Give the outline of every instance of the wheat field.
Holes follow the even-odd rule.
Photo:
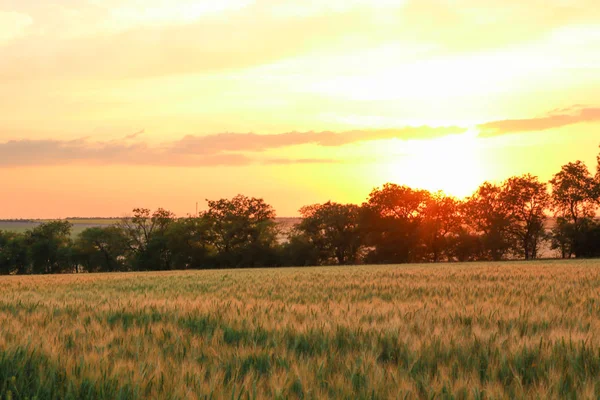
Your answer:
[[[349,398],[600,398],[600,261],[543,261],[535,262],[301,268],[293,269],[197,271],[0,277],[0,397],[9,399],[158,398],[165,399],[218,398]]]

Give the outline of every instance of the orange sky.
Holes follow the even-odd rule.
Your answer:
[[[530,171],[546,180],[569,160],[582,159],[593,169],[600,139],[600,8],[595,0],[341,0],[319,1],[297,0],[60,0],[0,0],[0,218],[88,216],[123,216],[136,206],[169,208],[181,216],[194,211],[195,202],[242,194],[261,197],[275,206],[280,216],[294,216],[302,205],[325,201],[362,202],[372,188],[388,181],[465,196],[485,180],[497,181]]]

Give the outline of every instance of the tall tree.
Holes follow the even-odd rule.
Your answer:
[[[28,249],[25,236],[19,233],[0,231],[0,275],[13,274],[11,273],[22,274],[27,273],[29,262]]]
[[[456,235],[461,225],[461,218],[459,212],[459,203],[455,198],[447,196],[440,192],[432,194],[426,198],[425,205],[423,212],[424,217],[421,224],[420,233],[424,248],[425,258],[434,262],[438,262],[444,252],[448,258],[448,240],[451,235]]]
[[[600,205],[600,152],[597,156],[597,162],[595,180],[595,185],[594,196],[597,204]]]
[[[503,259],[506,255],[511,247],[511,237],[508,230],[510,222],[509,215],[502,198],[502,187],[485,181],[472,196],[468,198],[463,207],[463,211],[466,221],[472,232],[480,237],[482,248],[485,258],[497,261]]]
[[[262,199],[238,195],[231,199],[208,200],[208,210],[201,215],[209,222],[213,234],[212,243],[218,251],[220,265],[232,267],[251,267],[275,264],[275,249],[277,230],[274,220],[276,215],[274,209]]]
[[[129,248],[128,243],[128,238],[123,230],[117,226],[109,226],[107,227],[94,227],[88,228],[80,233],[74,245],[80,260],[89,272],[109,272],[126,270],[127,268],[125,263],[128,253]]]
[[[550,197],[545,184],[540,182],[538,178],[529,174],[517,177],[512,177],[505,181],[502,188],[501,200],[505,207],[509,221],[508,230],[514,238],[515,252],[525,257],[525,259],[533,259],[537,258],[540,243],[545,234],[544,224],[546,217],[545,212],[550,205]]]
[[[320,264],[328,264],[334,262],[341,265],[353,263],[357,261],[361,244],[361,239],[359,223],[360,207],[353,204],[343,204],[329,202],[322,204],[318,204],[302,207],[300,213],[303,219],[295,228],[318,251]]]
[[[165,233],[167,247],[172,254],[172,267],[175,269],[204,268],[211,268],[213,261],[214,249],[211,243],[214,238],[209,221],[205,218],[191,216],[186,218],[181,218],[169,225]]]
[[[405,263],[418,260],[419,254],[419,227],[423,218],[429,196],[429,192],[422,190],[415,190],[409,187],[388,183],[381,188],[376,188],[370,193],[368,201],[363,206],[361,222],[365,235],[366,245],[373,248],[368,257],[368,261],[379,263]]]
[[[577,230],[582,220],[593,217],[595,213],[595,184],[594,179],[585,164],[579,160],[575,162],[566,164],[562,167],[560,172],[556,174],[550,182],[552,186],[552,205],[557,216],[565,218],[574,224]]]
[[[70,237],[72,226],[71,222],[57,220],[43,223],[36,227],[26,233],[26,240],[28,245],[32,268],[32,273],[40,273],[49,274],[62,272],[71,268],[70,252],[68,250],[71,245],[71,241]]]
[[[585,164],[580,160],[563,166],[550,182],[552,186],[551,204],[558,222],[553,230],[552,242],[554,248],[559,248],[563,257],[570,258],[573,254],[577,255],[577,249],[582,247],[577,243],[582,240],[591,224],[597,207],[597,184]]]
[[[597,185],[600,185],[600,153],[599,153],[596,158],[597,160],[596,173],[596,177],[595,175]]]
[[[152,213],[149,209],[141,208],[134,208],[132,217],[123,219],[119,225],[128,238],[128,244],[133,255],[132,265],[135,270],[163,270],[171,268],[171,254],[167,246],[165,235],[169,226],[175,221],[175,215],[170,211],[160,208]]]

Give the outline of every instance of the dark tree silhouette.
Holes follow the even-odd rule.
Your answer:
[[[262,199],[238,195],[231,199],[222,199],[214,201],[207,200],[209,209],[201,215],[209,222],[213,235],[212,244],[217,249],[219,265],[233,267],[251,267],[275,264],[275,248],[277,231],[274,219],[276,215],[274,209]]]
[[[70,258],[70,251],[71,241],[70,237],[72,225],[69,221],[50,221],[39,225],[26,233],[26,241],[28,246],[32,272],[38,274],[48,274],[64,272],[72,266]]]
[[[177,269],[200,268],[209,268],[213,267],[214,257],[214,247],[210,244],[214,241],[214,236],[211,230],[209,221],[205,218],[191,217],[182,218],[170,224],[165,233],[166,240],[166,244],[172,255],[172,268]]]
[[[5,275],[14,273],[19,274],[24,274],[28,272],[28,267],[30,263],[26,238],[23,234],[12,232],[8,232],[0,231],[0,274]]]
[[[373,248],[367,256],[368,262],[383,263],[405,263],[418,260],[419,227],[424,215],[429,193],[423,190],[415,190],[410,187],[387,183],[380,189],[374,189],[369,196],[368,202],[363,204],[363,212],[361,220],[365,235],[366,245]]]
[[[341,265],[355,263],[357,262],[362,242],[359,223],[360,207],[356,205],[328,202],[323,204],[317,204],[303,207],[299,210],[303,221],[296,226],[297,232],[307,240],[317,251],[319,264],[327,264],[336,263]]]
[[[172,255],[167,246],[165,235],[169,227],[175,220],[175,215],[170,211],[160,208],[153,213],[149,209],[141,208],[137,208],[133,210],[133,216],[129,218],[124,218],[119,225],[124,232],[128,239],[128,244],[132,257],[131,265],[134,270],[158,270],[171,269],[171,259]]]
[[[577,228],[582,219],[593,217],[595,208],[595,184],[594,179],[585,164],[579,160],[575,162],[566,164],[562,167],[560,172],[556,174],[550,182],[552,186],[552,205],[557,216],[565,218],[572,222]]]
[[[576,253],[577,242],[581,240],[591,223],[594,216],[597,203],[596,196],[597,185],[587,167],[583,162],[577,161],[563,166],[560,172],[556,174],[550,182],[552,186],[552,205],[557,221],[557,225],[553,230],[552,236],[553,248],[560,248],[563,258],[569,258]]]
[[[459,213],[459,201],[452,197],[446,196],[440,192],[427,195],[425,202],[425,207],[423,211],[423,217],[419,233],[423,242],[424,259],[430,261],[437,262],[441,260],[442,255],[445,255],[447,260],[453,256],[449,250],[449,243],[452,237],[456,237],[459,233],[461,226],[462,219]]]
[[[546,218],[545,212],[550,205],[550,197],[548,193],[546,185],[530,174],[527,174],[522,176],[509,178],[503,185],[501,199],[506,209],[506,213],[509,220],[508,231],[513,237],[514,249],[516,254],[523,256],[526,260],[537,258],[540,243],[545,235],[544,223]]]
[[[109,226],[107,227],[96,227],[88,228],[81,232],[74,245],[80,261],[86,268],[89,272],[105,272],[122,271],[127,269],[126,262],[129,248],[128,243],[128,238],[125,231],[116,226]]]
[[[488,259],[496,261],[503,259],[507,254],[512,245],[509,230],[510,220],[507,209],[502,198],[502,187],[486,182],[478,188],[474,195],[468,198],[465,204],[464,209],[467,225],[469,225],[475,234],[480,236],[484,259]]]

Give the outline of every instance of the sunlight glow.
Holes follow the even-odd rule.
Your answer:
[[[510,177],[530,173],[547,182],[565,163],[580,160],[595,168],[600,126],[600,8],[597,0],[49,0],[0,0],[0,178],[5,199],[0,203],[0,219],[65,216],[117,216],[137,206],[163,207],[185,216],[197,200],[230,197],[240,194],[265,198],[281,216],[297,216],[300,206],[329,201],[362,203],[372,188],[391,182],[462,197],[471,194],[484,181],[499,183]]]
[[[488,167],[482,158],[478,136],[479,132],[473,128],[460,135],[452,135],[437,139],[427,140],[417,140],[402,142],[397,142],[399,157],[395,162],[385,163],[384,174],[390,177],[393,182],[433,191],[442,190],[447,194],[459,197],[466,197],[473,193],[476,189],[485,179]]]

